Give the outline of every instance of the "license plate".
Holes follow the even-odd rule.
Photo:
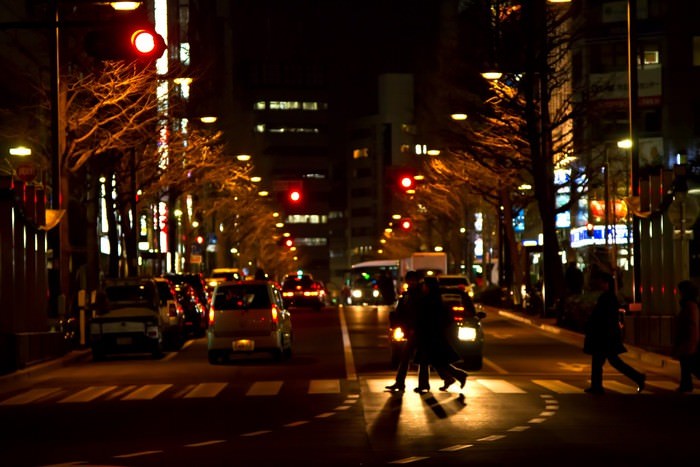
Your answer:
[[[133,341],[131,337],[118,337],[116,340],[116,344],[119,345],[130,345],[134,342]]]
[[[242,339],[240,340],[234,341],[232,344],[234,352],[235,351],[253,351],[254,349],[254,341],[249,339]]]

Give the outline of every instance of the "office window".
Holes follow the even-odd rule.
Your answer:
[[[266,108],[266,102],[264,101],[259,101],[255,103],[254,108],[256,110],[265,110]]]
[[[367,158],[369,156],[369,152],[368,148],[364,147],[366,148],[358,148],[353,150],[353,159]]]

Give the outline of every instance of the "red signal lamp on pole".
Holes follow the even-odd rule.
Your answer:
[[[290,191],[288,196],[290,201],[294,203],[299,203],[301,200],[302,196],[300,191],[295,189]]]
[[[412,221],[408,218],[403,218],[405,219],[401,219],[400,224],[399,224],[401,229],[405,231],[409,231],[412,229],[413,225]]]

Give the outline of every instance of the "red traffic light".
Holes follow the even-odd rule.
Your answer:
[[[162,36],[156,33],[151,26],[137,26],[125,24],[107,25],[102,29],[90,31],[85,37],[85,49],[88,54],[101,60],[145,61],[156,60],[162,56],[167,47]]]
[[[299,190],[291,190],[288,195],[290,201],[296,203],[300,202],[302,197],[301,191]]]
[[[284,241],[284,245],[289,248],[293,247],[294,245],[294,241],[292,238],[288,238]]]
[[[413,176],[408,175],[404,175],[399,177],[399,183],[400,187],[404,190],[409,190],[414,188],[414,185],[415,181]]]
[[[411,219],[407,218],[403,218],[405,219],[401,219],[400,224],[399,224],[401,229],[405,231],[408,231],[412,229],[413,225]]]
[[[153,32],[143,29],[138,29],[131,34],[131,44],[136,52],[142,55],[147,55],[155,53],[158,48],[157,34]]]

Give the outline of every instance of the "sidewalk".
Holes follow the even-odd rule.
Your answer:
[[[0,390],[12,389],[13,386],[29,383],[34,379],[44,374],[62,367],[67,366],[76,361],[91,358],[91,353],[90,349],[79,349],[68,352],[66,355],[29,366],[26,368],[2,375],[0,375]]]
[[[534,327],[551,334],[557,338],[570,344],[577,345],[582,349],[584,337],[582,333],[569,330],[556,325],[556,318],[542,318],[508,310],[501,309],[496,307],[484,306],[484,308],[487,312],[496,313],[500,316]],[[679,362],[668,355],[664,355],[648,351],[641,348],[624,343],[628,351],[620,356],[625,360],[630,360],[629,364],[632,364],[631,360],[641,363],[647,369],[656,373],[663,374],[673,379],[678,380],[680,373]]]

